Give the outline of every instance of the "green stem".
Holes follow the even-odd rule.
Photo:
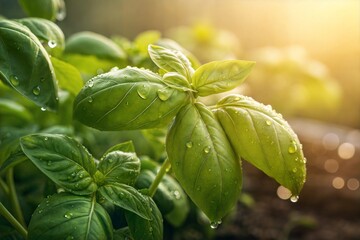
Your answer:
[[[0,176],[0,189],[1,187],[7,196],[9,193],[9,189],[7,185]]]
[[[157,188],[161,181],[163,177],[169,169],[171,166],[170,162],[168,158],[166,158],[166,159],[163,163],[154,180],[149,189],[149,196],[152,197],[153,197],[155,193]]]
[[[9,189],[9,195],[13,210],[17,219],[22,225],[22,226],[26,227],[25,221],[21,210],[16,191],[13,175],[13,168],[10,168],[7,172],[6,178]]]
[[[13,216],[5,207],[0,201],[0,214],[16,229],[26,240],[27,236],[27,231]]]

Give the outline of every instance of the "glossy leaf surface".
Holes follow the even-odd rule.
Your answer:
[[[160,46],[154,45],[149,45],[148,50],[151,58],[154,63],[160,68],[166,71],[167,72],[175,72],[179,73],[184,76],[188,79],[191,79],[191,77],[194,71],[189,60],[187,58],[183,53],[177,50],[172,49],[168,49]]]
[[[102,130],[126,130],[152,128],[163,126],[169,123],[183,105],[189,101],[189,97],[187,93],[169,87],[163,83],[160,76],[150,71],[129,67],[124,69],[112,71],[98,76],[88,81],[76,98],[74,102],[74,115],[79,121],[88,126]]]
[[[121,183],[129,185],[133,185],[136,179],[140,172],[140,161],[138,157],[137,157],[135,153],[124,152],[120,151],[112,151],[105,155],[98,165],[98,169],[104,174],[105,181],[109,183]]]
[[[193,105],[189,104],[181,109],[169,131],[166,142],[166,147],[169,159],[176,177],[185,191],[198,207],[208,216],[211,221],[220,221],[235,205],[240,191],[242,179],[240,163],[233,150],[222,128],[211,111],[201,103],[197,103]]]
[[[234,60],[226,60],[224,61],[216,61],[205,64],[199,67],[195,72],[192,79],[193,83],[194,89],[198,91],[198,96],[207,96],[213,94],[220,93],[231,90],[239,85],[246,79],[255,63],[250,61]]]
[[[251,98],[238,95],[231,95],[219,101],[215,110],[216,115],[227,135],[237,154],[258,168],[288,189],[296,196],[300,193],[306,177],[305,160],[300,143],[297,136],[286,121],[270,107],[257,102]]]
[[[123,60],[126,56],[122,49],[121,49],[112,41],[104,36],[96,33],[90,32],[80,32],[71,36],[67,39],[66,44],[65,53],[79,54],[84,55],[93,55],[97,57],[102,58],[117,60]]]
[[[149,196],[144,196],[148,203],[144,206],[148,206],[147,211],[150,216],[151,216],[150,220],[142,218],[135,214],[131,212],[126,212],[125,214],[126,218],[129,228],[134,240],[144,240],[142,239],[151,240],[156,240],[163,239],[163,221],[162,216],[159,210],[153,200]]]
[[[101,205],[97,203],[95,198],[74,195],[67,193],[62,193],[60,194],[56,194],[46,198],[42,201],[33,214],[29,226],[28,239],[31,240],[56,239],[79,239],[83,240],[100,239],[112,239],[113,231],[111,220],[107,212]]]
[[[60,20],[60,21],[64,19],[66,13],[65,10],[65,5],[64,0],[19,0],[20,3],[22,7],[27,14],[32,17],[36,17],[43,18],[54,21],[55,19]]]
[[[41,107],[56,110],[58,106],[57,86],[56,85],[54,71],[49,57],[45,49],[35,35],[26,27],[14,21],[2,20],[0,24],[0,79],[5,83],[15,89],[20,93]]]
[[[84,147],[74,140],[63,135],[53,134],[33,134],[21,138],[20,143],[24,152],[35,165],[46,175],[57,184],[66,190],[78,194],[83,195],[90,194],[96,191],[97,186],[92,176],[96,173],[96,168],[93,157],[90,154]]]
[[[116,205],[139,216],[140,217],[145,219],[150,220],[152,216],[151,215],[148,210],[149,206],[148,205],[147,198],[134,188],[128,185],[119,183],[110,183],[102,186],[99,189],[100,194],[106,199]]]

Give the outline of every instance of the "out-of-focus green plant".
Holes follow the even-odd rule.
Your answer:
[[[173,39],[178,42],[192,53],[199,58],[199,60],[203,63],[216,60],[236,59],[241,53],[241,47],[239,39],[235,36],[232,32],[216,28],[212,25],[208,23],[204,22],[199,22],[189,27],[187,26],[179,27],[172,29],[168,30],[166,34],[169,38]]]
[[[329,118],[335,113],[341,102],[342,93],[339,85],[336,80],[331,77],[325,65],[307,56],[306,52],[302,47],[293,46],[284,49],[270,48],[259,49],[254,52],[248,57],[257,61],[257,66],[247,83],[245,94],[249,95],[263,103],[270,104],[280,112],[287,116],[292,116],[309,117],[323,119]]]

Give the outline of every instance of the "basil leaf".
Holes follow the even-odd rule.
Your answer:
[[[131,233],[135,240],[140,240],[144,239],[149,240],[156,240],[163,239],[163,221],[162,216],[159,210],[153,200],[149,196],[144,196],[148,204],[143,205],[147,207],[146,212],[151,216],[150,220],[145,219],[131,212],[125,212],[125,216]]]
[[[161,35],[162,34],[158,31],[155,31],[151,30],[149,31],[141,32],[139,35],[138,34],[134,40],[134,44],[137,50],[138,51],[143,54],[148,54],[148,46],[151,44],[153,44],[160,39]]]
[[[193,201],[208,217],[212,221],[220,221],[235,205],[240,192],[242,179],[240,163],[233,150],[222,128],[211,111],[201,103],[197,103],[187,105],[181,109],[169,131],[166,141],[166,147],[169,159],[176,177],[185,191]]]
[[[79,70],[70,64],[62,61],[52,56],[51,61],[54,68],[56,77],[58,81],[59,85],[60,88],[66,90],[72,94],[77,95],[81,89],[83,85],[83,80],[79,71]]]
[[[109,148],[104,154],[104,156],[111,152],[115,151],[119,151],[133,153],[135,152],[135,147],[132,141],[131,140],[129,141],[118,144],[115,145]]]
[[[186,77],[178,73],[174,72],[168,72],[163,75],[163,81],[169,86],[173,88],[176,88],[185,91],[191,91],[191,87]]]
[[[250,61],[234,60],[227,60],[223,61],[216,61],[205,64],[199,67],[195,72],[192,79],[194,89],[198,91],[198,96],[207,96],[213,94],[225,92],[230,90],[236,87],[242,83],[246,78],[249,74],[255,63]]]
[[[21,138],[20,144],[24,152],[35,165],[46,175],[57,184],[66,190],[81,195],[91,194],[96,191],[97,185],[92,177],[96,171],[96,167],[93,158],[90,154],[84,147],[74,140],[63,135],[55,134],[33,134]]]
[[[167,72],[177,72],[182,75],[186,77],[187,79],[191,79],[192,73],[193,75],[194,70],[191,66],[190,62],[184,54],[177,50],[169,49],[159,46],[153,45],[149,45],[148,49],[150,56],[150,57],[155,64],[160,68],[166,71]]]
[[[4,20],[0,20],[0,62],[2,63],[0,66],[0,79],[4,82],[35,103],[43,108],[47,108],[51,110],[56,110],[58,106],[58,98],[54,72],[50,59],[46,51],[40,42],[32,32],[26,27],[14,21]]]
[[[164,126],[169,123],[183,105],[189,101],[189,95],[185,92],[170,88],[163,83],[160,76],[150,71],[128,67],[124,69],[112,71],[98,76],[88,81],[84,88],[79,93],[74,102],[74,117],[84,124],[100,130],[127,130],[151,128]]]
[[[69,37],[66,42],[65,53],[77,54],[86,55],[92,55],[97,57],[102,58],[113,60],[125,60],[126,56],[123,50],[118,47],[114,42],[104,36],[96,33],[90,32],[79,32]]]
[[[140,172],[140,161],[138,157],[137,157],[135,153],[124,152],[120,151],[114,151],[105,155],[98,165],[98,170],[102,172],[105,178],[105,181],[109,183],[123,183],[129,185],[133,185],[136,179]]]
[[[270,107],[257,102],[251,98],[238,95],[233,95],[220,100],[214,112],[226,133],[237,154],[274,179],[279,183],[290,190],[294,196],[297,196],[301,190],[306,178],[305,160],[300,143],[297,136],[285,120]]]
[[[144,196],[138,191],[134,188],[125,184],[117,183],[109,183],[99,187],[99,191],[102,196],[109,201],[118,206],[126,210],[134,213],[142,218],[149,220],[151,219],[151,214],[147,211],[149,206],[147,204],[147,200],[145,196]]]
[[[4,99],[0,98],[0,115],[1,117],[0,122],[2,126],[7,125],[16,125],[21,124],[23,127],[23,124],[27,122],[31,122],[33,118],[32,117],[31,113],[22,105],[12,100]]]
[[[64,35],[61,29],[54,23],[48,20],[39,18],[24,18],[16,20],[17,21],[29,28],[32,33],[42,42],[45,44],[43,45],[48,52],[53,55],[59,55],[64,50],[65,44]]]
[[[112,239],[113,235],[113,230],[111,220],[107,212],[101,205],[96,202],[95,197],[89,197],[73,195],[69,193],[62,193],[60,194],[56,194],[46,198],[42,201],[33,214],[29,224],[28,235],[28,240],[57,239],[82,239],[86,240],[95,239]]]
[[[19,2],[23,9],[29,16],[43,18],[54,21],[56,19],[60,21],[63,20],[66,14],[65,9],[65,5],[64,0],[19,0]]]

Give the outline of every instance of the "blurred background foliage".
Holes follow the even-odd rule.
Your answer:
[[[91,31],[124,42],[124,38],[132,41],[143,31],[156,30],[162,38],[170,38],[175,40],[192,53],[203,63],[214,60],[237,58],[258,61],[255,69],[245,85],[237,91],[247,94],[266,104],[270,104],[286,117],[307,117],[360,128],[360,2],[356,0],[331,1],[269,1],[265,0],[249,1],[224,0],[220,2],[215,0],[194,0],[190,1],[178,0],[167,1],[163,0],[139,0],[135,1],[115,0],[100,1],[90,0],[78,0],[74,1],[66,1],[66,18],[58,23],[68,38],[75,33],[82,31]],[[0,14],[9,18],[19,18],[25,16],[16,1],[0,0]]]

